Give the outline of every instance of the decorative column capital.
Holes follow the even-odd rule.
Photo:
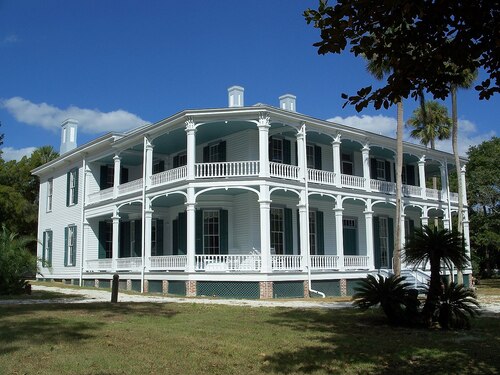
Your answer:
[[[186,132],[195,132],[196,130],[196,125],[192,117],[188,117],[185,122],[186,126]]]
[[[113,159],[115,163],[121,160],[121,158],[120,153],[115,153],[115,157],[114,155]]]
[[[339,132],[333,137],[333,141],[330,143],[333,145],[340,145],[341,143],[341,133]]]
[[[270,126],[270,117],[268,113],[266,112],[260,112],[259,114],[258,127],[269,128]]]
[[[464,164],[461,168],[461,174],[465,174],[466,172],[466,164]]]
[[[112,222],[119,221],[121,217],[117,214],[113,216],[110,218],[114,221]]]
[[[426,161],[426,157],[427,156],[423,155],[419,158],[418,164],[420,165],[422,165],[420,164],[425,165]]]
[[[368,216],[373,216],[374,212],[375,211],[367,210],[369,211],[364,211],[362,212],[366,215],[364,216],[370,217]]]

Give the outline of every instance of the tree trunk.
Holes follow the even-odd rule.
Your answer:
[[[442,293],[442,285],[441,281],[440,270],[441,266],[439,258],[435,259],[432,255],[429,258],[431,275],[430,276],[430,281],[429,288],[427,296],[422,312],[424,320],[429,326],[432,324],[433,319],[433,315],[439,303],[439,299]]]
[[[463,223],[463,207],[464,205],[462,192],[463,190],[461,178],[461,167],[459,158],[458,141],[458,126],[457,103],[457,90],[456,86],[451,86],[452,112],[452,145],[454,156],[454,160],[456,168],[458,192],[458,202],[457,229],[460,234],[464,233],[463,232],[462,221]],[[457,283],[463,284],[463,275],[461,270],[457,269]],[[452,223],[450,218],[450,229]]]
[[[393,270],[395,275],[399,277],[401,274],[401,229],[402,207],[402,170],[403,148],[402,142],[403,136],[403,103],[401,99],[397,104],[397,129],[396,133],[397,137],[396,152],[396,216],[393,259]]]

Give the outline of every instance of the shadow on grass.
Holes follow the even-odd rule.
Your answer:
[[[130,319],[149,315],[153,318],[171,318],[177,313],[165,305],[153,304],[123,304],[98,303],[86,304],[72,303],[70,304],[41,304],[3,305],[0,310],[0,355],[23,349],[23,343],[52,345],[89,340],[95,338],[110,324],[118,322],[126,322]]]
[[[42,300],[61,299],[65,299],[80,300],[85,298],[79,294],[70,294],[51,291],[39,290],[35,290],[30,294],[8,295],[0,295],[0,301],[8,301],[17,300],[21,301],[32,300]]]
[[[500,369],[500,359],[498,355],[498,346],[500,342],[500,319],[483,317],[476,321],[476,326],[471,331],[449,332],[395,327],[388,326],[384,317],[377,311],[362,312],[350,310],[310,311],[282,311],[274,314],[270,323],[296,330],[298,334],[307,330],[314,337],[309,340],[309,345],[290,350],[278,350],[266,357],[262,368],[262,372],[287,374],[292,373],[314,373],[347,374],[353,373],[380,374],[388,373],[407,374],[497,374]]]

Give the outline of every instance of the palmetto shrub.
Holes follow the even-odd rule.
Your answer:
[[[473,318],[479,314],[479,304],[476,299],[476,296],[473,290],[465,288],[463,284],[452,283],[444,285],[443,293],[440,298],[440,304],[437,312],[439,325],[444,329],[457,329],[470,328],[470,318]]]

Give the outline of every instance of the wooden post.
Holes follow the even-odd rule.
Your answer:
[[[119,280],[119,276],[116,272],[113,276],[112,284],[111,299],[111,303],[117,303],[118,301]]]

